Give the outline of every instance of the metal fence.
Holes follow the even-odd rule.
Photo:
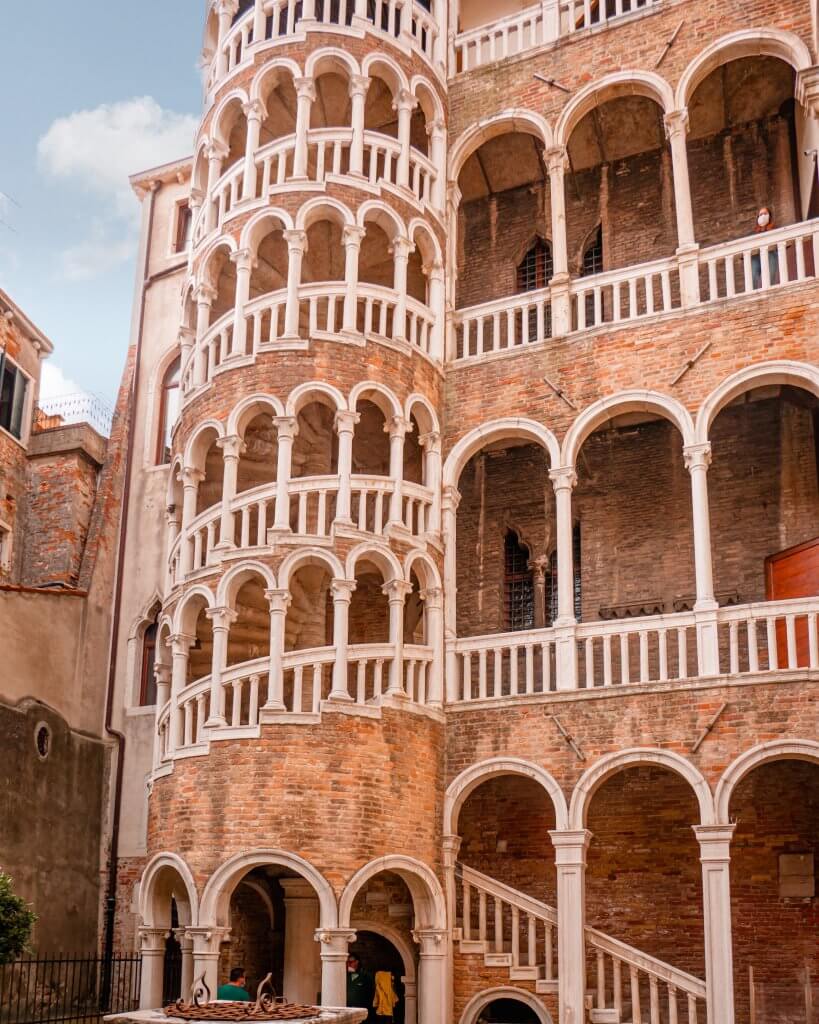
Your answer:
[[[114,957],[110,962],[96,956],[74,957],[55,957],[21,960],[0,966],[0,1024],[57,1024],[61,1022],[85,1022],[95,1024],[106,1014],[132,1011],[138,1008],[141,967],[141,956],[129,954]]]
[[[104,437],[109,437],[112,425],[113,413],[109,406],[97,396],[86,393],[79,393],[48,398],[41,398],[35,414],[35,429],[43,430],[58,426],[81,423],[87,423]]]

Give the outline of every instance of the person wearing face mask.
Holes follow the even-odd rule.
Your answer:
[[[774,230],[775,226],[770,208],[763,207],[758,211],[757,224],[754,233],[761,234]],[[779,268],[778,253],[775,247],[768,249],[768,260],[770,280],[770,285],[779,284]],[[762,288],[761,253],[753,253],[751,258],[752,268],[752,284],[754,291]]]

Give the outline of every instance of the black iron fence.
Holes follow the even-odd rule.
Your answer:
[[[0,966],[0,1024],[57,1024],[62,1021],[95,1024],[106,1014],[132,1011],[138,1008],[141,967],[141,956],[131,954],[116,956],[108,962],[97,956],[75,957],[54,957],[20,960]]]

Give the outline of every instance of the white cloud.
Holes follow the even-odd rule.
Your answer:
[[[75,382],[66,376],[58,366],[46,360],[42,367],[40,390],[40,401],[61,396],[77,394],[81,390]]]
[[[63,250],[59,257],[61,278],[73,282],[92,280],[119,267],[132,257],[136,248],[136,237],[129,231],[123,238],[121,230],[113,231],[102,220],[97,218],[92,223],[90,236]]]
[[[38,161],[43,172],[56,179],[72,179],[112,204],[112,212],[121,217],[134,217],[135,201],[128,182],[129,175],[185,156],[191,152],[197,125],[196,117],[163,109],[152,97],[142,97],[76,112],[56,120],[38,143]]]

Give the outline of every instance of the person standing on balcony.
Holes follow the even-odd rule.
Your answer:
[[[758,213],[757,222],[755,233],[760,234],[772,231],[775,227],[771,210],[767,207],[761,207]],[[768,260],[770,280],[771,285],[779,283],[779,268],[778,255],[776,247],[768,250]],[[762,287],[761,253],[752,253],[752,271],[753,289],[757,290]]]

